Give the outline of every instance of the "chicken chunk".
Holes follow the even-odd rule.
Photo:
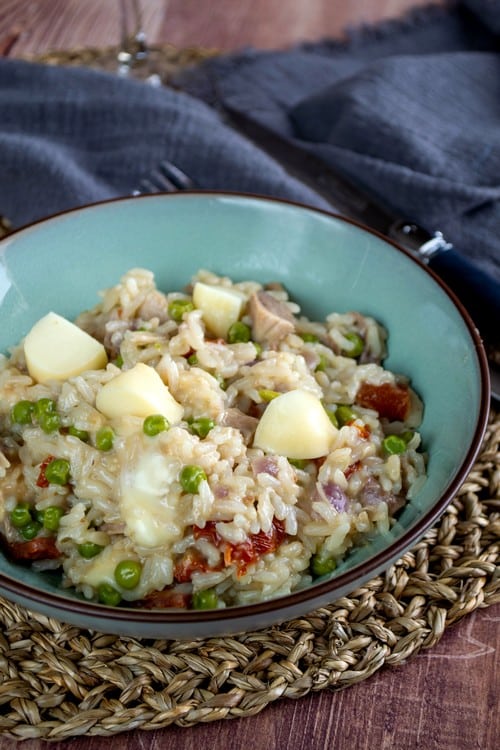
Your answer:
[[[265,342],[272,346],[276,344],[286,336],[295,330],[295,319],[285,303],[277,299],[270,293],[261,290],[251,295],[249,302],[249,312],[252,322],[252,336],[254,340],[260,343]]]

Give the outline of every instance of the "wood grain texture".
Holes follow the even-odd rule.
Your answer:
[[[430,0],[219,0],[142,0],[145,28],[150,42],[169,42],[177,46],[198,46],[228,50],[248,45],[264,48],[285,47],[300,41],[340,35],[346,26],[399,16],[410,8],[426,5]],[[102,46],[117,43],[120,33],[119,0],[0,0],[0,50],[2,38],[14,33],[19,35],[10,55],[40,54],[49,50],[91,46]],[[435,4],[444,0],[434,0]]]
[[[493,750],[500,746],[499,677],[497,654],[500,646],[500,606],[474,613],[444,633],[443,639],[432,649],[413,658],[405,666],[387,668],[355,686],[341,692],[315,691],[296,701],[280,700],[253,717],[186,727],[173,726],[160,730],[131,732],[107,738],[85,736],[71,740],[71,750],[111,750],[114,746],[126,750],[174,748],[178,750],[199,750],[203,747],[290,750],[333,748],[339,750]],[[142,0],[145,26],[150,42],[170,42],[180,47],[194,45],[229,50],[249,45],[265,48],[285,47],[300,41],[340,35],[346,26],[397,16],[409,8],[425,4],[426,0],[219,0]],[[119,38],[118,0],[0,0],[0,55],[40,54],[49,50],[115,44]],[[28,738],[22,745],[22,750],[65,750],[69,741],[49,744]],[[14,750],[19,744],[0,735],[0,750]]]
[[[372,22],[376,19],[394,17],[403,13],[408,8],[426,4],[429,0],[385,0],[381,2],[370,0],[301,0],[240,0],[236,2],[217,2],[203,4],[209,12],[197,13],[200,3],[195,0],[170,0],[164,22],[160,29],[161,38],[180,45],[193,44],[230,50],[236,46],[250,45],[262,48],[286,47],[298,41],[313,40],[323,37],[340,36],[346,26]]]

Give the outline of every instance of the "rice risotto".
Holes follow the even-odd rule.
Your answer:
[[[323,322],[310,321],[279,283],[235,282],[207,271],[199,271],[184,291],[159,292],[150,270],[132,269],[74,324],[50,312],[0,364],[0,529],[2,548],[10,559],[42,569],[62,569],[62,585],[104,604],[155,608],[174,607],[203,609],[253,603],[288,593],[333,570],[352,548],[389,529],[394,515],[425,481],[425,457],[419,446],[422,404],[405,377],[383,368],[387,334],[376,321],[357,312],[329,314]]]

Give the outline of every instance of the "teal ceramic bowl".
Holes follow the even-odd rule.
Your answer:
[[[489,401],[488,371],[482,343],[464,309],[436,277],[401,249],[375,233],[337,216],[279,200],[231,194],[183,193],[116,200],[63,213],[17,232],[0,242],[0,352],[19,341],[39,318],[52,309],[70,319],[96,302],[98,290],[113,285],[130,268],[140,266],[154,270],[158,286],[166,290],[182,288],[194,272],[203,267],[236,279],[281,280],[309,318],[319,319],[334,308],[339,311],[358,310],[378,319],[389,331],[388,369],[408,374],[426,406],[421,432],[429,455],[428,478],[418,495],[406,506],[390,532],[351,554],[335,573],[294,594],[253,605],[212,611],[138,610],[114,608],[86,602],[59,587],[57,579],[11,563],[0,554],[0,593],[6,598],[63,621],[101,631],[140,637],[194,638],[251,630],[303,615],[346,594],[387,567],[411,547],[438,518],[463,482],[478,452],[487,420]]]

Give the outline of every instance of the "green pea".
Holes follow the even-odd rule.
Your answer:
[[[205,438],[214,427],[215,425],[215,421],[208,417],[199,417],[199,418],[192,420],[189,425],[190,432],[197,435],[201,438]]]
[[[304,459],[291,459],[289,458],[288,460],[291,465],[300,470],[304,470],[307,465],[308,462]]]
[[[258,342],[252,341],[256,351],[256,358],[258,358],[262,353],[262,346]]]
[[[47,434],[55,432],[59,429],[61,423],[60,416],[55,412],[48,412],[40,414],[38,418],[38,423],[41,429]]]
[[[329,362],[325,354],[321,353],[319,355],[319,361],[315,369],[315,372],[321,372],[325,371],[329,364]]]
[[[206,473],[200,466],[194,465],[185,465],[181,471],[180,476],[180,480],[181,486],[184,491],[185,492],[194,494],[197,493],[201,482],[207,479]]]
[[[187,358],[187,361],[190,366],[194,366],[198,365],[198,358],[195,352]]]
[[[95,445],[98,450],[104,451],[108,451],[112,449],[114,443],[114,439],[115,435],[111,427],[106,426],[99,429],[96,434],[95,439]]]
[[[41,521],[44,528],[50,531],[57,531],[59,527],[61,518],[64,514],[64,509],[58,506],[47,506],[41,513]]]
[[[355,420],[357,416],[355,412],[347,405],[342,405],[338,406],[335,412],[336,417],[339,425],[341,427]]]
[[[42,414],[52,413],[56,411],[56,403],[53,399],[45,398],[41,398],[36,401],[34,405],[34,412],[36,419],[39,419]]]
[[[274,399],[275,398],[281,395],[281,393],[277,391],[269,389],[262,389],[258,391],[259,395],[262,400],[263,401],[267,403]]]
[[[115,359],[114,363],[116,367],[121,368],[123,367],[124,361],[122,355],[119,353]]]
[[[38,534],[42,526],[39,522],[33,520],[21,528],[20,532],[22,536],[25,540],[29,541],[35,538]]]
[[[171,301],[168,306],[168,311],[169,315],[173,320],[177,322],[181,322],[185,313],[189,312],[194,310],[194,306],[193,302],[189,299],[176,299]]]
[[[77,438],[83,442],[88,442],[89,438],[89,432],[85,430],[81,430],[72,425],[68,429],[68,434],[72,436]]]
[[[104,548],[104,547],[98,544],[91,542],[83,542],[77,546],[77,550],[81,557],[85,559],[90,559],[98,555]]]
[[[11,419],[12,423],[21,424],[31,424],[35,407],[34,403],[28,400],[20,400],[11,408]]]
[[[142,571],[142,566],[140,562],[136,560],[122,560],[116,567],[114,573],[114,577],[117,584],[121,587],[128,590],[135,588],[139,584]]]
[[[311,570],[314,576],[318,577],[332,572],[336,567],[336,562],[335,558],[325,556],[320,554],[312,555],[311,564]]]
[[[405,430],[401,435],[401,437],[405,442],[407,444],[412,440],[415,434],[415,432],[411,430]]]
[[[217,373],[216,373],[214,374],[213,375],[214,379],[218,382],[219,386],[222,390],[225,390],[227,386],[225,380],[221,374]]]
[[[44,472],[46,480],[51,484],[64,485],[68,483],[70,476],[70,464],[68,460],[64,459],[54,459],[46,466]]]
[[[215,589],[207,589],[193,593],[192,600],[192,608],[198,610],[216,609],[219,600]]]
[[[342,349],[342,355],[353,358],[360,356],[364,349],[364,341],[358,333],[354,332],[350,332],[345,334],[344,338],[350,342],[351,342],[352,346],[346,349]]]
[[[229,327],[227,335],[227,340],[229,344],[238,343],[246,343],[250,341],[251,335],[251,330],[248,325],[241,321],[237,321]]]
[[[312,333],[308,332],[303,332],[305,333],[300,333],[299,335],[305,343],[317,343],[319,340],[318,336]]]
[[[334,427],[338,428],[339,426],[339,421],[337,417],[337,412],[334,410],[327,408],[325,408],[326,413]]]
[[[18,503],[15,507],[10,513],[10,519],[11,523],[15,528],[20,529],[25,527],[33,521],[31,513],[30,508],[27,503]]]
[[[401,454],[406,451],[407,444],[403,437],[396,435],[389,435],[383,439],[382,444],[383,451],[388,455],[392,455]]]
[[[41,429],[48,434],[52,433],[58,430],[60,426],[60,418],[56,410],[56,403],[53,399],[45,398],[40,398],[34,405],[34,415]]]
[[[170,428],[170,424],[166,418],[163,415],[157,414],[147,416],[143,423],[143,431],[147,436],[153,437]]]
[[[118,606],[121,601],[121,595],[118,590],[114,588],[111,584],[105,583],[101,583],[97,588],[97,597],[99,602],[106,605],[111,606]]]

